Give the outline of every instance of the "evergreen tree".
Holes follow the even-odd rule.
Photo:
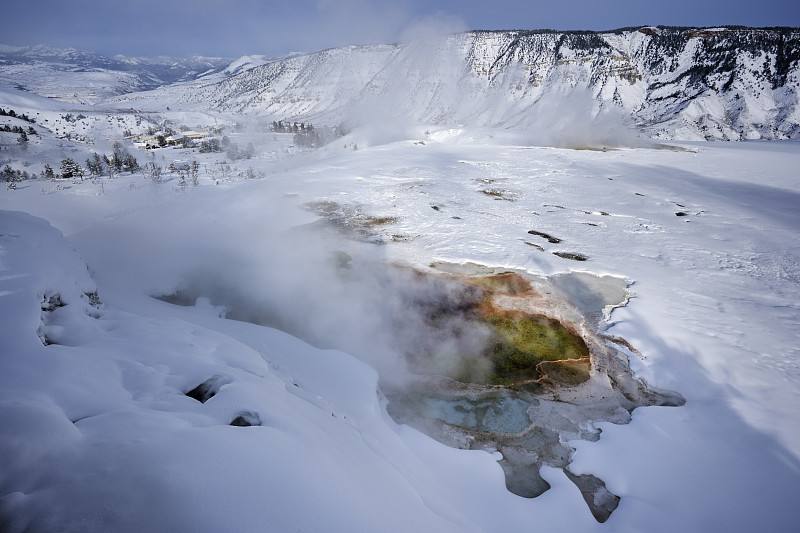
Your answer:
[[[0,181],[2,181],[10,183],[14,181],[16,174],[10,165],[6,165],[0,172]]]
[[[193,186],[197,186],[199,183],[198,175],[199,165],[197,161],[193,160],[191,164],[190,171],[191,178]]]
[[[122,162],[124,170],[130,172],[135,172],[139,170],[139,165],[137,160],[131,154],[126,152],[126,154]]]
[[[103,171],[103,159],[100,155],[95,152],[91,158],[86,160],[86,164],[89,171],[92,176],[98,176],[102,175]]]
[[[76,177],[80,177],[82,181],[84,173],[83,169],[80,165],[70,158],[67,158],[61,161],[61,177],[64,179],[68,179]]]
[[[153,162],[149,162],[145,164],[144,170],[144,174],[148,177],[154,182],[160,182],[162,179],[162,166],[157,165]]]
[[[106,165],[106,168],[110,178],[115,178],[119,173],[120,167],[114,164],[115,156],[112,154],[110,157],[105,155],[103,156],[103,160]]]

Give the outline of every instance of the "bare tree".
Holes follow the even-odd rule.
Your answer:
[[[148,162],[144,167],[144,174],[150,179],[154,182],[161,182],[162,178],[162,167],[159,165],[157,165],[153,162]]]

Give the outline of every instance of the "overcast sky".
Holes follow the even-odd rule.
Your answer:
[[[0,43],[11,45],[46,44],[92,51],[106,55],[149,56],[158,55],[187,56],[198,55],[232,57],[250,54],[276,56],[295,51],[311,51],[343,45],[395,41],[421,34],[478,29],[576,29],[605,30],[628,26],[650,25],[710,26],[731,24],[751,26],[800,26],[800,1],[796,0],[529,0],[393,0],[61,0],[4,0],[0,17]]]

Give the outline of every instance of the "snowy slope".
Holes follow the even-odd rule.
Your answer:
[[[37,129],[23,148],[15,133],[0,131],[0,166],[32,176],[0,187],[0,530],[13,532],[78,531],[506,531],[622,532],[791,531],[800,518],[797,502],[800,483],[800,240],[798,141],[687,142],[672,147],[642,141],[629,123],[655,136],[680,138],[796,135],[797,62],[793,31],[643,29],[608,33],[474,32],[421,43],[342,48],[271,61],[254,55],[188,81],[78,106],[0,85],[0,107],[18,114],[0,117],[0,125]],[[384,392],[410,378],[405,347],[452,340],[422,337],[428,315],[409,304],[408,293],[427,289],[404,281],[448,271],[504,272],[510,269],[552,288],[568,273],[610,277],[629,291],[627,305],[611,310],[603,332],[618,339],[618,360],[655,390],[675,391],[686,405],[636,407],[606,421],[568,397],[530,406],[533,430],[555,431],[571,474],[596,476],[621,501],[605,524],[597,523],[578,488],[560,468],[541,468],[550,489],[532,500],[509,493],[499,450],[447,446],[391,417]],[[160,175],[139,171],[49,180],[40,178],[45,165],[110,153],[114,140]],[[163,127],[203,131],[227,143],[221,153],[185,148],[138,149],[126,138]],[[292,134],[269,132],[272,117],[351,122],[355,129],[314,150],[300,146]],[[578,413],[583,427],[570,433],[569,414]],[[75,88],[89,78],[71,70]]]
[[[0,256],[1,362],[0,516],[7,531],[134,531],[149,530],[528,531],[534,522],[554,531],[786,531],[796,523],[800,441],[797,405],[800,382],[797,347],[800,249],[797,240],[797,143],[709,144],[686,151],[636,149],[602,152],[524,146],[497,129],[433,130],[429,135],[352,151],[340,141],[312,157],[277,162],[249,161],[268,172],[268,179],[215,182],[204,174],[198,188],[179,188],[175,177],[157,184],[138,176],[70,183],[28,182],[0,193]],[[594,521],[575,486],[557,469],[542,469],[552,489],[532,500],[508,493],[496,455],[449,448],[389,418],[378,388],[378,372],[398,370],[385,345],[382,307],[399,303],[372,299],[370,265],[399,261],[425,268],[432,263],[480,264],[546,276],[576,270],[630,279],[634,298],[612,314],[611,334],[623,337],[644,356],[629,355],[634,370],[652,385],[680,392],[687,399],[684,407],[641,407],[626,425],[603,424],[599,441],[573,441],[572,472],[599,476],[622,501],[605,525]],[[312,201],[332,201],[395,221],[374,235],[383,245],[357,242],[323,231],[303,205]],[[280,315],[292,330],[317,332],[317,345],[348,346],[349,353],[319,349],[270,328],[219,318],[223,314]],[[196,305],[178,306],[150,298],[194,286]],[[339,249],[353,257],[353,275],[342,277],[329,258]],[[203,382],[217,394],[203,403],[185,395]],[[231,427],[237,416],[258,417],[261,427]],[[585,253],[585,263],[557,256],[556,251]],[[533,229],[561,238],[556,245],[528,233]]]
[[[800,33],[792,29],[769,29],[724,28],[711,30],[660,27],[623,30],[608,33],[539,31],[471,32],[420,42],[335,49],[277,61],[235,75],[212,86],[174,87],[160,97],[180,104],[201,101],[224,110],[253,112],[280,119],[359,123],[365,114],[430,124],[453,123],[536,127],[540,115],[562,112],[552,110],[554,100],[569,94],[590,112],[618,114],[651,136],[667,139],[700,140],[704,139],[795,138],[800,130],[798,98],[800,59]],[[148,99],[143,95],[121,101]]]
[[[619,116],[651,137],[687,140],[719,139],[726,140],[795,138],[800,130],[798,87],[800,83],[800,33],[795,29],[645,27],[607,32],[477,31],[391,45],[352,46],[274,60],[261,56],[245,56],[234,61],[212,58],[106,58],[92,53],[43,47],[0,47],[0,81],[8,86],[75,103],[99,103],[113,97],[116,106],[154,109],[163,104],[172,107],[254,113],[269,119],[361,124],[367,116],[393,122],[456,123],[535,128],[565,111],[552,103],[568,95],[583,113]]]
[[[0,45],[0,84],[66,102],[81,104],[94,104],[116,95],[137,91],[147,90],[178,81],[186,81],[221,70],[230,63],[229,59],[197,57],[185,59],[175,59],[166,57],[152,58],[129,58],[122,56],[108,58],[94,53],[70,49],[59,49],[45,46],[19,47]]]

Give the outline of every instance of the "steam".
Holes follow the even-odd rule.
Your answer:
[[[135,300],[144,294],[161,297],[172,303],[206,308],[224,306],[228,318],[279,328],[321,348],[339,349],[358,357],[377,369],[383,380],[401,384],[412,374],[409,367],[431,373],[448,374],[466,357],[477,355],[488,339],[489,332],[455,313],[448,316],[440,311],[455,308],[465,295],[461,283],[424,276],[410,268],[390,264],[381,246],[348,240],[317,222],[310,213],[287,204],[286,199],[270,190],[270,181],[251,182],[246,193],[241,189],[198,188],[193,193],[191,211],[178,200],[168,201],[148,210],[147,216],[124,217],[107,221],[76,236],[76,242],[84,241],[85,259],[106,277],[99,281],[104,288],[112,287],[127,300]]]
[[[533,83],[529,69],[522,62],[513,60],[502,66],[471,64],[464,39],[453,37],[451,32],[461,28],[458,20],[442,16],[420,20],[404,33],[415,38],[398,44],[391,52],[385,52],[382,69],[369,79],[353,79],[350,85],[364,87],[358,96],[336,110],[351,128],[354,142],[359,145],[370,146],[423,137],[425,129],[432,126],[501,128],[521,144],[574,148],[600,149],[609,147],[645,145],[633,128],[627,124],[625,114],[610,101],[598,99],[586,81],[575,83],[566,80],[551,87]],[[475,70],[486,67],[489,71]]]
[[[314,42],[327,43],[322,47],[342,46],[356,44],[374,44],[394,41],[411,18],[409,10],[400,2],[372,2],[365,0],[317,0],[317,18],[314,31],[317,35],[307,37]]]
[[[586,88],[574,88],[565,93],[551,91],[542,95],[526,114],[519,125],[525,144],[570,148],[586,148],[593,149],[624,146],[641,146],[645,144],[636,131],[625,123],[624,116],[621,111],[609,106],[601,108]]]
[[[465,30],[466,26],[461,19],[444,13],[438,13],[413,20],[401,33],[401,40],[383,68],[369,82],[359,96],[344,107],[343,116],[353,129],[355,143],[371,146],[420,137],[426,125],[441,123],[452,120],[452,105],[473,92],[463,85],[465,58],[452,44],[451,35]]]
[[[427,40],[448,35],[467,31],[468,28],[464,20],[457,16],[441,11],[426,16],[420,17],[412,21],[400,35],[400,41],[419,42],[424,42]]]
[[[324,239],[303,229],[268,237],[268,248],[244,254],[227,249],[227,266],[212,263],[185,272],[177,288],[186,305],[206,296],[212,304],[225,306],[228,318],[279,328],[322,348],[339,349],[356,356],[376,368],[384,381],[402,384],[414,369],[429,373],[449,374],[467,357],[476,357],[489,338],[489,331],[454,314],[434,323],[431,318],[460,304],[464,286],[451,281],[423,277],[411,269],[387,264],[378,246],[347,243],[326,232]]]

